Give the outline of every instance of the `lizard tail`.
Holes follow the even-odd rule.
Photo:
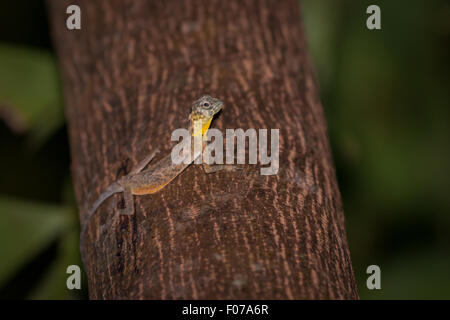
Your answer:
[[[89,221],[91,217],[102,203],[107,199],[113,195],[117,193],[123,192],[123,187],[119,184],[116,182],[112,184],[99,196],[99,197],[94,203],[88,213],[85,224]]]
[[[82,260],[83,258],[83,245],[84,235],[86,231],[88,223],[101,204],[107,199],[113,195],[117,193],[123,192],[124,190],[123,188],[119,183],[115,182],[108,187],[99,197],[94,203],[91,208],[90,208],[87,216],[82,224],[81,232],[80,237],[80,245]]]

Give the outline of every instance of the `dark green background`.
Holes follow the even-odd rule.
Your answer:
[[[450,4],[445,0],[423,1],[405,1],[304,0],[302,5],[310,52],[316,69],[327,120],[345,210],[350,248],[361,299],[450,298],[450,233],[449,166],[450,106],[449,102]],[[87,297],[85,281],[82,291],[68,291],[65,285],[67,265],[81,264],[78,249],[79,226],[69,171],[70,160],[57,65],[49,34],[45,9],[42,1],[1,1],[0,11],[0,298],[78,299]],[[371,291],[366,288],[366,267],[372,264],[380,265],[382,274],[382,290]],[[381,6],[382,30],[369,31],[366,27],[366,9],[371,3]]]

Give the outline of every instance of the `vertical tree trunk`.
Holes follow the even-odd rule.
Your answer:
[[[225,109],[211,125],[225,132],[225,128],[280,128],[280,169],[277,175],[261,176],[258,165],[246,165],[242,171],[205,174],[199,165],[192,165],[159,193],[135,197],[136,214],[112,220],[117,209],[111,199],[104,203],[89,224],[85,243],[86,263],[91,298],[171,299],[176,298],[211,299],[290,299],[307,298],[358,299],[346,238],[343,212],[328,142],[325,120],[307,54],[297,1],[257,0],[202,1],[122,0],[71,1],[49,0],[54,37],[61,64],[72,157],[72,170],[81,221],[86,218],[86,209],[107,186],[126,173],[150,151],[158,147],[163,155],[170,153],[170,133],[187,119],[192,102],[205,92],[224,100]],[[66,7],[75,3],[81,7],[81,30],[67,30],[66,25]]]

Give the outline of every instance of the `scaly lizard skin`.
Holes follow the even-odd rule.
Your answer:
[[[174,164],[170,154],[166,156],[156,163],[152,165],[147,169],[143,170],[159,150],[154,151],[138,164],[136,168],[127,175],[122,177],[107,188],[94,203],[89,211],[86,219],[82,226],[80,246],[83,250],[82,242],[89,222],[100,205],[108,198],[117,193],[124,192],[125,209],[120,210],[120,214],[131,215],[134,213],[134,202],[133,195],[143,195],[156,193],[163,188],[188,167],[201,153],[193,154],[193,143],[190,158],[190,162],[184,161],[179,164]],[[202,141],[201,151],[205,148],[206,144],[203,139],[206,135],[213,117],[222,109],[223,103],[219,100],[208,95],[204,95],[194,103],[189,117],[190,121],[190,125],[189,129],[192,137],[196,135],[194,131],[194,123],[201,125]],[[223,169],[220,165],[210,166],[203,164],[203,169],[208,173]],[[211,169],[215,167],[219,167],[216,169]]]

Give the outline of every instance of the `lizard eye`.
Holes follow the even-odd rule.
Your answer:
[[[206,102],[203,104],[204,107],[209,108],[210,106],[210,104]]]

